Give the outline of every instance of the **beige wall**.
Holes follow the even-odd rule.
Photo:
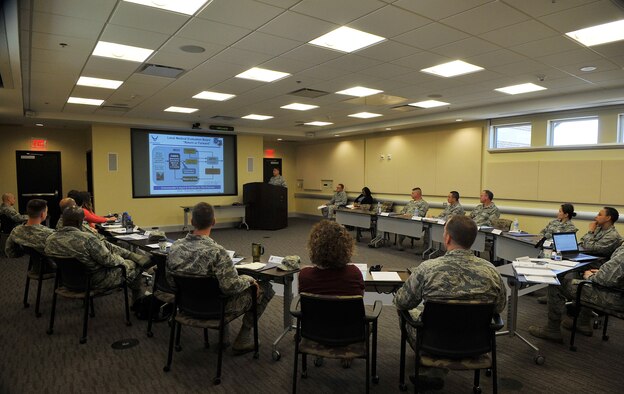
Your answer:
[[[204,200],[214,205],[232,204],[234,202],[242,202],[242,187],[244,183],[262,181],[262,168],[263,142],[262,137],[250,136],[238,136],[237,140],[238,190],[238,196],[200,197],[153,198],[132,198],[132,186],[130,136],[130,129],[126,127],[119,127],[96,125],[92,131],[94,179],[94,195],[97,201],[97,209],[99,213],[127,211],[132,215],[134,222],[142,226],[174,226],[183,224],[183,212],[180,206],[190,206]],[[118,153],[118,171],[108,172],[107,159],[109,151]],[[247,172],[247,158],[254,158],[254,172]]]
[[[288,212],[297,212],[296,203],[294,195],[297,190],[296,156],[296,144],[290,142],[274,141],[264,141],[264,150],[272,149],[274,152],[273,158],[282,158],[282,174],[286,181],[288,188]]]
[[[47,151],[61,151],[62,186],[64,195],[71,189],[86,190],[87,186],[86,177],[86,153],[91,147],[91,135],[89,131],[60,129],[52,129],[45,127],[36,127],[30,128],[18,126],[0,125],[0,168],[2,169],[0,179],[0,193],[9,192],[17,194],[16,160],[15,151],[20,150],[29,150],[31,138],[42,138],[47,139]]]

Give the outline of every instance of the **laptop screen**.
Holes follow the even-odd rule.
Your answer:
[[[555,246],[555,250],[559,252],[574,252],[578,251],[578,246],[575,232],[569,232],[565,233],[553,233],[553,241]]]

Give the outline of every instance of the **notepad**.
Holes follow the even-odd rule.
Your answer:
[[[126,235],[115,236],[115,238],[123,240],[143,240],[148,239],[148,237],[144,235],[135,233],[134,234],[130,234]]]
[[[264,268],[266,264],[264,263],[255,262],[255,263],[242,264],[236,265],[236,268],[244,269],[257,270]]]
[[[155,244],[149,244],[145,246],[150,248],[154,249],[159,248],[159,244],[157,243],[153,243]],[[172,242],[166,242],[167,247],[171,247],[172,246]],[[117,237],[120,238],[122,237]]]
[[[283,262],[284,258],[284,257],[277,256],[271,255],[268,260],[269,263],[276,264],[280,264]]]
[[[366,278],[367,268],[367,264],[360,264],[356,263],[352,265],[354,265],[360,270],[364,279]]]
[[[559,285],[560,283],[556,277],[552,276],[546,276],[528,275],[524,275],[525,278],[527,282],[538,283],[548,284],[555,285]]]
[[[401,279],[397,272],[373,271],[375,272],[371,272],[371,275],[374,281],[401,281]]]

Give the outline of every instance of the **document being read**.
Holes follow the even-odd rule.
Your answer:
[[[370,273],[374,281],[401,281],[401,279],[397,272],[391,272],[375,271]]]

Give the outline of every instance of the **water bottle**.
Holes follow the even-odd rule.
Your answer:
[[[517,232],[521,231],[519,229],[519,223],[517,218],[514,218],[513,225],[513,232]]]
[[[121,224],[123,228],[125,228],[128,220],[128,214],[127,212],[123,212],[121,220]]]
[[[377,213],[378,215],[381,214],[382,210],[381,208],[381,204],[379,201],[377,204]]]
[[[553,250],[552,254],[551,255],[551,259],[555,261],[561,261],[562,259],[562,257],[560,253],[556,251]]]

